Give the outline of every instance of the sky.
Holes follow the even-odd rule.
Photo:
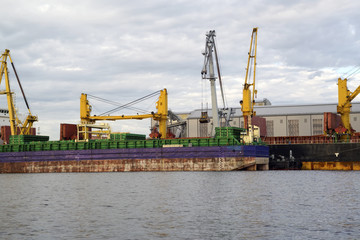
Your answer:
[[[296,1],[276,0],[270,1],[260,0],[246,1],[242,0],[202,1],[179,0],[167,1],[163,0],[141,1],[106,0],[102,1],[88,0],[69,1],[13,0],[2,4],[2,19],[0,23],[0,50],[9,49],[30,106],[32,114],[37,115],[39,120],[35,125],[41,135],[49,135],[52,140],[59,139],[60,123],[80,123],[79,106],[81,92],[124,104],[165,88],[168,92],[169,108],[174,112],[188,112],[210,105],[210,82],[201,79],[201,71],[204,59],[205,34],[210,30],[216,30],[216,41],[227,107],[238,107],[241,99],[252,29],[258,26],[256,80],[257,100],[268,99],[274,105],[337,103],[337,79],[346,77],[349,71],[356,70],[360,65],[360,2],[353,0],[312,0]],[[149,133],[150,120],[130,120],[110,123],[113,131],[120,132]],[[26,114],[26,108],[12,70],[9,69],[12,89],[16,94],[16,105],[19,111]],[[99,114],[116,107],[91,100],[94,114]],[[150,112],[155,110],[156,98],[135,106]],[[349,90],[355,90],[360,81],[360,75],[353,75],[348,82]],[[119,111],[115,115],[132,115],[138,112]],[[0,95],[0,107],[6,106],[6,98]],[[6,88],[2,80],[0,89]]]

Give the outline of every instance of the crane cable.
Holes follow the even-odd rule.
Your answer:
[[[220,65],[218,56],[217,51],[217,50],[215,42],[214,43],[214,50],[216,62],[217,69],[219,81],[223,103],[224,110],[226,107],[225,100],[225,96],[223,88],[221,76],[220,69]],[[218,41],[214,39],[216,42]]]
[[[135,100],[128,103],[115,108],[111,110],[105,112],[99,115],[101,116],[108,115],[121,109],[126,108],[142,101],[146,100],[155,96],[159,94],[159,91],[156,91],[156,92],[149,94],[141,98]]]
[[[358,65],[356,66],[347,72],[346,74],[348,74],[347,77],[344,78],[349,79],[352,75],[357,74],[360,70],[360,65]]]
[[[156,95],[152,95],[150,96],[146,96],[142,98],[138,99],[126,104],[122,104],[119,106],[111,110],[105,112],[101,114],[100,115],[100,116],[109,115],[119,110],[124,109],[139,110],[142,112],[146,113],[147,111],[145,110],[133,107],[131,106],[145,100]]]
[[[207,101],[209,97],[209,92],[207,87],[205,86],[207,86],[207,82],[202,80],[206,80],[205,78],[201,77],[201,107],[201,111],[208,110],[208,103]],[[205,105],[207,106],[204,106]]]
[[[10,55],[10,52],[8,55],[10,61],[16,77],[18,83],[24,99],[25,103],[30,114],[31,114],[30,108],[26,97],[19,78],[17,72],[15,68],[15,66]]]
[[[89,98],[92,98],[101,102],[102,102],[116,106],[123,106],[123,104],[121,103],[109,100],[99,97],[89,94],[87,94]],[[125,107],[125,108],[136,111],[145,113],[147,112],[146,110],[134,107]],[[94,107],[93,104],[92,106]]]

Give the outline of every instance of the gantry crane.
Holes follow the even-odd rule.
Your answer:
[[[89,133],[85,130],[97,121],[106,121],[106,120],[110,121],[123,120],[136,119],[140,120],[148,118],[152,118],[159,122],[159,131],[161,135],[161,138],[166,138],[167,129],[168,107],[168,96],[167,91],[168,90],[164,89],[160,91],[160,95],[158,100],[156,104],[157,113],[151,112],[150,114],[136,115],[107,116],[99,116],[91,115],[92,108],[87,99],[87,94],[81,94],[80,105],[80,112],[81,124],[84,129],[85,127],[84,136],[85,140],[90,138]]]
[[[31,111],[21,84],[19,78],[12,60],[10,54],[10,50],[6,49],[2,55],[0,73],[0,86],[3,76],[5,76],[5,83],[6,87],[5,91],[1,91],[0,94],[3,94],[7,96],[7,100],[9,113],[10,127],[11,131],[11,135],[29,135],[34,122],[38,120],[37,116],[32,115]],[[10,86],[8,70],[7,65],[7,59],[9,59],[11,63],[13,69],[20,88],[26,104],[29,113],[27,117],[23,123],[19,118],[16,110],[14,104],[13,94],[14,94],[11,90]]]
[[[251,118],[256,115],[256,112],[254,111],[255,99],[257,92],[255,88],[255,78],[256,68],[257,40],[257,36],[258,28],[253,28],[251,37],[250,48],[248,54],[248,58],[246,72],[245,81],[243,89],[243,98],[240,102],[244,120],[244,127],[247,131],[249,137],[252,142],[252,135],[251,137],[253,131],[252,127]],[[251,81],[251,73],[253,76]],[[251,72],[251,67],[253,69]]]
[[[343,79],[339,78],[338,81],[338,100],[337,113],[339,113],[340,114],[343,126],[346,128],[348,136],[349,135],[353,134],[353,130],[351,126],[350,121],[351,102],[360,92],[360,86],[358,86],[354,92],[349,91],[347,87],[347,78]],[[342,138],[346,138],[346,135],[343,135]]]

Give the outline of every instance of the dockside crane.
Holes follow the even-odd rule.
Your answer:
[[[220,127],[220,121],[219,116],[224,116],[226,125],[229,125],[230,115],[234,113],[233,109],[225,109],[225,99],[222,82],[220,70],[220,66],[218,56],[215,40],[216,35],[215,30],[211,30],[206,33],[205,49],[203,53],[204,57],[204,62],[203,67],[201,73],[202,79],[208,79],[210,82],[211,95],[212,113],[213,123],[212,130],[212,134],[215,134],[215,127]],[[223,104],[223,109],[219,111],[217,100],[216,88],[215,84],[216,78],[218,78],[220,87]],[[205,123],[210,122],[206,112],[202,112],[200,120],[201,123]],[[214,65],[214,59],[216,63],[217,77],[215,76]]]
[[[123,120],[136,119],[140,120],[148,118],[153,118],[154,120],[159,122],[159,131],[161,135],[161,138],[166,138],[167,129],[168,109],[168,98],[167,89],[162,89],[164,90],[160,90],[160,95],[158,100],[156,104],[157,113],[152,112],[148,114],[136,115],[131,115],[109,116],[110,115],[105,116],[101,116],[91,115],[92,108],[87,98],[87,94],[81,94],[80,103],[80,110],[81,126],[83,130],[85,140],[90,138],[91,131],[88,132],[87,129],[93,127],[96,121],[110,121]],[[156,94],[157,93],[149,94],[148,96]],[[125,105],[123,106],[130,105],[130,103]]]
[[[21,84],[16,70],[13,62],[10,55],[10,50],[6,49],[1,58],[0,77],[0,86],[3,76],[5,77],[5,84],[6,86],[4,91],[0,91],[0,94],[7,95],[7,101],[9,113],[10,127],[11,131],[11,135],[29,135],[34,122],[38,120],[37,116],[32,115],[29,105],[24,92]],[[13,92],[11,91],[9,77],[9,73],[7,65],[8,58],[10,62],[13,69],[21,91],[24,98],[25,103],[28,110],[28,115],[23,123],[19,118],[16,109],[14,105]]]
[[[256,64],[257,48],[257,36],[258,28],[253,28],[251,37],[250,48],[248,54],[248,58],[246,71],[245,82],[243,88],[243,98],[240,102],[241,107],[241,111],[243,112],[244,123],[244,127],[247,131],[247,135],[250,139],[247,141],[252,141],[253,127],[251,121],[252,117],[256,115],[256,112],[254,111],[255,99],[257,92],[255,85]]]
[[[352,135],[354,131],[353,130],[350,123],[350,114],[352,105],[351,102],[360,92],[360,86],[358,86],[354,92],[349,91],[347,87],[347,78],[341,79],[340,77],[338,80],[338,100],[337,113],[339,113],[341,117],[342,123],[346,130],[347,135]],[[344,135],[340,138],[344,139],[348,136]]]

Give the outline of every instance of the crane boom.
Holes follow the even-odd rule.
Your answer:
[[[161,138],[166,138],[167,128],[168,105],[167,96],[167,91],[168,90],[164,89],[160,91],[159,99],[156,104],[157,113],[146,114],[138,115],[132,115],[110,116],[92,116],[91,113],[92,108],[87,99],[87,94],[81,94],[80,103],[80,116],[82,124],[93,124],[97,121],[112,121],[121,120],[136,119],[140,120],[148,118],[152,118],[157,121],[159,121],[159,131],[161,135]]]

